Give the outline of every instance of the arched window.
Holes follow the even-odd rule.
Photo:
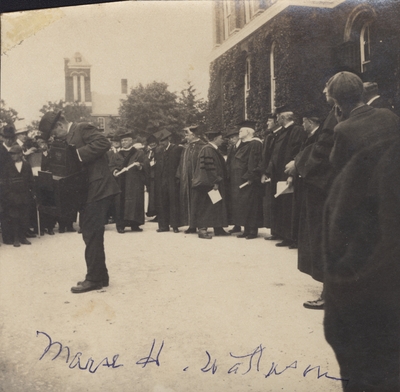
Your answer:
[[[275,63],[275,51],[276,45],[274,41],[271,46],[270,55],[270,104],[271,112],[274,111],[275,107],[275,103],[276,85]]]
[[[250,58],[247,58],[246,61],[245,77],[244,82],[244,106],[245,110],[244,111],[245,115],[245,119],[248,119],[247,106],[247,100],[250,93],[251,79],[251,65]]]
[[[361,29],[360,36],[360,52],[361,68],[361,72],[363,73],[368,71],[371,59],[370,58],[371,51],[370,30],[370,23],[368,22],[369,23],[365,23]]]

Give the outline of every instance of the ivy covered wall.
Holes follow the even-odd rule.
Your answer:
[[[354,2],[348,2],[333,9],[321,9],[301,7],[291,7],[278,15],[255,32],[211,63],[210,68],[210,76],[208,125],[211,129],[225,131],[244,119],[244,80],[246,68],[246,59],[250,59],[251,69],[250,91],[247,100],[247,108],[248,118],[258,121],[257,130],[265,129],[268,114],[271,110],[270,54],[272,43],[275,42],[275,67],[276,85],[275,106],[287,105],[290,109],[301,116],[301,112],[312,107],[317,107],[319,111],[327,113],[329,109],[322,92],[326,82],[335,70],[343,66],[352,66],[343,60],[343,42],[344,32],[349,15],[356,6]],[[398,14],[393,9],[399,10],[400,5],[393,3],[392,7],[377,7],[376,12],[377,17],[374,28],[375,39],[385,43],[380,46],[376,45],[373,61],[379,71],[370,75],[391,98],[394,104],[399,101],[400,81],[399,44],[392,41],[400,34]],[[382,72],[383,66],[379,66],[379,58],[390,57],[390,73]],[[377,1],[370,1],[373,6]],[[385,28],[389,22],[390,28]],[[353,41],[351,45],[359,44]],[[390,56],[387,52],[390,47]]]

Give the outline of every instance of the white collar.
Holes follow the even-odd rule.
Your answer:
[[[282,126],[278,127],[277,129],[273,130],[273,133],[276,133],[282,129]]]
[[[316,126],[318,127],[314,128],[310,134],[311,137],[317,130],[318,130],[319,126]]]
[[[285,125],[284,126],[285,129],[292,125],[293,123],[294,125],[294,121],[291,121]]]
[[[378,95],[370,99],[367,103],[367,105],[369,105],[374,101],[380,97],[380,95]]]
[[[218,145],[217,147],[214,143],[210,142],[208,143],[215,148],[217,151],[218,149]]]

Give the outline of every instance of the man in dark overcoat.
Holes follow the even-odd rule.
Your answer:
[[[262,203],[263,191],[261,181],[261,170],[260,170],[262,155],[262,142],[259,138],[254,138],[255,126],[255,121],[245,121],[239,124],[239,135],[240,143],[233,158],[230,167],[230,188],[232,200],[232,220],[235,226],[244,226],[244,231],[236,237],[240,238],[253,239],[257,237],[259,228],[263,226]]]
[[[339,363],[344,392],[360,392],[364,391],[385,392],[399,391],[400,353],[400,284],[400,241],[400,187],[397,179],[400,175],[400,142],[398,136],[381,141],[355,154],[337,177],[331,188],[325,208],[325,219],[324,242],[325,271],[324,275],[325,303],[324,329],[327,342],[332,346]]]
[[[180,208],[181,224],[189,226],[185,233],[187,234],[196,233],[196,223],[194,215],[194,206],[192,181],[195,173],[198,161],[198,156],[200,151],[206,144],[206,142],[200,138],[202,137],[204,132],[204,128],[203,124],[199,124],[184,129],[186,139],[187,143],[182,153],[180,163],[176,175],[180,182]]]
[[[288,163],[294,159],[300,149],[302,142],[306,139],[307,135],[303,128],[294,123],[294,114],[287,107],[283,106],[276,109],[277,115],[277,122],[282,128],[276,134],[274,146],[271,156],[270,161],[271,189],[273,195],[275,195],[277,190],[277,183],[283,181],[287,182],[289,175],[285,172],[285,168]],[[287,193],[273,198],[271,211],[272,209],[271,231],[278,237],[283,239],[282,242],[277,243],[276,246],[290,246],[293,244],[292,213],[293,193]]]
[[[72,293],[81,293],[99,289],[109,284],[109,279],[104,248],[104,228],[110,203],[114,195],[121,192],[109,169],[106,154],[110,147],[110,141],[95,127],[88,123],[69,123],[60,112],[49,111],[40,119],[39,128],[44,138],[48,139],[51,135],[55,138],[64,140],[70,145],[75,147],[77,155],[87,173],[88,185],[85,201],[80,212],[80,221],[82,236],[86,246],[85,253],[87,272],[85,279],[76,286],[71,288]]]
[[[0,133],[0,142],[1,140],[0,149],[0,204],[1,202],[2,193],[4,193],[6,185],[6,180],[8,171],[10,165],[14,165],[12,159],[9,153],[10,148],[16,143],[15,128],[13,125],[6,125],[1,128]],[[13,235],[12,228],[9,223],[7,219],[5,219],[5,212],[3,206],[0,209],[0,218],[2,233],[3,244],[13,245]]]
[[[328,92],[346,119],[335,127],[335,145],[330,157],[340,171],[332,186],[325,206],[323,235],[325,270],[324,274],[325,306],[324,326],[326,339],[333,349],[339,363],[345,391],[399,391],[399,347],[400,341],[399,274],[399,188],[397,180],[400,166],[398,118],[390,110],[372,108],[362,102],[362,82],[355,74],[338,73],[328,83]]]
[[[302,272],[308,274],[315,280],[322,283],[323,277],[322,242],[323,214],[324,206],[332,179],[332,169],[328,158],[333,145],[333,126],[330,117],[321,125],[320,114],[315,110],[311,110],[303,114],[303,126],[309,136],[303,144],[301,150],[287,167],[289,174],[295,177],[295,193],[300,192],[298,199],[299,224],[297,228],[298,232],[298,269]],[[304,307],[311,309],[324,309],[323,289],[319,299],[304,302]]]
[[[226,197],[227,179],[227,173],[225,159],[218,149],[223,143],[223,137],[220,132],[210,131],[205,133],[209,141],[199,152],[198,159],[192,182],[193,192],[193,204],[195,225],[199,228],[198,237],[204,239],[212,239],[211,234],[207,232],[207,227],[214,227],[214,236],[226,236],[231,235],[222,228],[228,226]],[[212,202],[209,192],[220,195],[221,200]]]
[[[180,218],[179,182],[177,181],[176,174],[180,161],[183,147],[170,142],[171,134],[167,129],[157,132],[155,135],[159,140],[161,148],[156,152],[155,181],[156,209],[158,212],[158,227],[157,232],[164,232],[169,231],[172,226],[174,233],[178,233],[181,225]]]

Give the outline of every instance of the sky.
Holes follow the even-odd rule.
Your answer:
[[[134,87],[140,83],[144,85],[153,81],[166,82],[171,91],[179,92],[185,88],[187,81],[191,81],[201,98],[207,99],[209,80],[209,56],[213,47],[212,30],[212,1],[131,1],[59,8],[50,10],[28,11],[2,14],[1,93],[1,98],[6,102],[6,106],[15,109],[24,120],[16,124],[18,129],[40,118],[39,109],[49,101],[57,101],[65,98],[64,58],[70,58],[78,51],[91,65],[91,90],[101,94],[120,94],[120,79],[128,79],[128,88]]]

